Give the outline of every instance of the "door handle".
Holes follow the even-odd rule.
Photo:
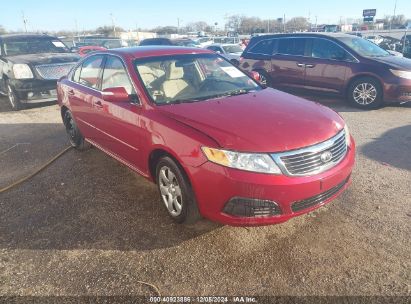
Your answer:
[[[102,101],[96,101],[94,104],[95,107],[98,108],[103,108],[103,106],[101,102]]]
[[[297,63],[297,66],[300,67],[304,67],[307,66],[303,63]]]
[[[70,91],[69,89],[67,93],[69,93],[67,94],[71,96],[75,95],[74,90],[70,89]]]
[[[305,67],[309,68],[313,68],[316,66],[313,64],[306,64]]]

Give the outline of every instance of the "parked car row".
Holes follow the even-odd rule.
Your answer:
[[[410,83],[411,59],[398,58],[369,41],[353,35],[318,33],[301,33],[257,36],[252,38],[244,52],[238,44],[213,43],[205,47],[220,55],[247,72],[259,72],[263,85],[284,89],[295,88],[309,89],[321,92],[334,93],[347,97],[352,104],[361,108],[377,108],[385,102],[403,102],[410,101],[411,92]],[[55,81],[67,73],[80,57],[71,52],[59,39],[46,35],[24,34],[0,35],[0,93],[8,96],[11,107],[16,111],[28,103],[49,100],[55,98]],[[141,46],[158,45],[168,45],[190,47],[199,47],[199,42],[189,39],[152,38],[141,41]],[[92,52],[107,50],[98,46],[82,46],[77,51],[80,56],[84,56]],[[411,34],[404,38],[406,45],[410,49]],[[387,45],[396,41],[384,38]]]
[[[367,109],[380,107],[384,102],[406,102],[411,101],[411,60],[394,56],[368,40],[353,35],[325,33],[302,33],[298,34],[284,34],[253,37],[242,55],[240,66],[244,71],[255,71],[260,73],[262,82],[266,85],[278,88],[300,88],[314,90],[319,92],[334,93],[344,96],[354,105],[361,108]]]

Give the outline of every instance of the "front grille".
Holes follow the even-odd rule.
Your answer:
[[[62,77],[67,75],[71,69],[76,63],[63,63],[61,64],[52,64],[38,65],[37,64],[36,69],[38,73],[43,79],[50,80],[57,80]]]
[[[230,215],[238,217],[266,217],[273,216],[281,214],[281,210],[277,204],[273,201],[256,199],[245,198],[235,197],[230,200],[225,206],[223,212]]]
[[[307,199],[295,202],[291,205],[291,208],[293,212],[297,212],[310,207],[320,204],[324,202],[333,196],[341,190],[347,182],[349,178],[346,179],[346,180],[334,187],[320,194]]]
[[[331,139],[316,145],[301,149],[282,153],[273,154],[272,156],[285,174],[295,176],[303,176],[317,174],[325,171],[333,167],[343,159],[347,151],[346,137],[344,129]]]

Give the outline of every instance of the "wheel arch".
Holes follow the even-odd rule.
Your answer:
[[[356,75],[351,78],[348,80],[344,90],[344,93],[345,97],[348,97],[350,86],[351,88],[352,83],[362,78],[371,78],[377,81],[380,86],[381,90],[382,98],[384,98],[384,90],[383,81],[377,76],[373,74],[365,73],[357,75]]]
[[[61,107],[61,115],[63,122],[64,120],[65,113],[70,109],[64,105],[62,106]]]
[[[179,159],[174,153],[169,150],[164,148],[165,147],[155,147],[150,153],[148,159],[148,167],[149,175],[151,179],[155,184],[157,183],[156,178],[156,168],[157,164],[161,158],[165,157],[169,157],[174,160],[179,168],[181,169],[182,173],[186,178],[190,185],[191,187],[192,185],[189,175]]]

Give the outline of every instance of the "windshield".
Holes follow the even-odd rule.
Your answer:
[[[223,46],[224,51],[227,53],[238,53],[243,52],[243,50],[240,46],[236,45],[229,45],[227,46]]]
[[[188,55],[182,55],[155,57],[148,59],[144,59],[136,60],[135,65],[138,73],[148,93],[154,102],[159,105],[201,101],[219,97],[246,94],[251,91],[261,90],[262,88],[252,79],[241,71],[225,60],[214,54],[190,54]]]
[[[26,38],[23,40],[12,39],[8,40],[8,39],[4,40],[4,46],[5,54],[9,56],[30,54],[47,53],[64,53],[69,52],[68,48],[59,40],[55,39],[35,38]]]
[[[338,39],[352,49],[362,56],[367,57],[381,57],[390,56],[390,53],[389,53],[375,44],[365,39],[356,37],[339,37]]]

